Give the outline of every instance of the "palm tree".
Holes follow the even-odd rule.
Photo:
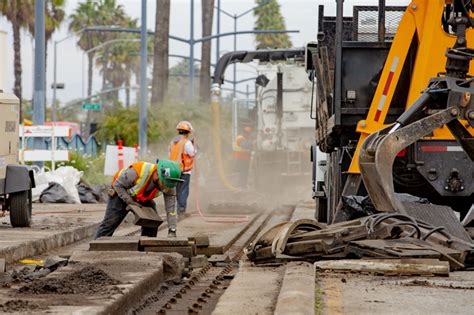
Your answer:
[[[22,120],[22,108],[21,104],[22,100],[22,74],[21,51],[21,36],[20,32],[21,28],[26,26],[30,20],[34,17],[34,11],[30,0],[0,0],[0,14],[4,15],[8,21],[12,24],[13,34],[14,62],[14,75],[15,79],[13,92],[20,100],[20,123]]]
[[[156,0],[156,14],[155,25],[154,48],[152,83],[152,93],[151,100],[152,104],[162,103],[168,91],[169,67],[169,36],[170,14],[170,0]]]
[[[98,3],[93,0],[87,0],[86,2],[80,3],[73,13],[70,17],[69,31],[79,33],[83,28],[95,26],[97,25],[98,17]],[[88,51],[99,43],[98,34],[94,32],[82,32],[77,43],[77,44],[83,51]],[[95,51],[92,51],[87,54],[88,60],[88,80],[87,95],[92,95],[93,64],[93,60],[95,55]]]
[[[200,79],[199,83],[200,89],[200,99],[203,103],[209,101],[210,93],[210,82],[211,78],[210,74],[211,52],[211,45],[212,41],[208,40],[209,41],[202,42],[201,51],[201,56]],[[202,37],[204,37],[212,35],[213,14],[214,10],[214,0],[202,0]]]
[[[266,30],[270,29],[281,30],[286,30],[285,20],[280,11],[280,6],[277,0],[255,0],[258,7],[253,11],[256,18],[254,30]],[[257,49],[268,49],[287,48],[292,46],[292,44],[289,35],[285,33],[279,34],[258,34],[255,36],[257,44]]]
[[[126,15],[122,5],[116,5],[116,0],[101,0],[97,1],[91,0],[86,0],[88,1],[79,4],[79,5],[71,16],[71,21],[69,25],[69,30],[76,33],[80,31],[84,28],[100,25],[108,25],[106,26],[120,25],[125,21]],[[112,39],[115,35],[105,32],[82,32],[79,38],[78,45],[81,49],[88,52],[88,83],[87,94],[89,98],[92,94],[92,86],[94,59],[96,51],[89,51],[94,47],[107,40]],[[86,118],[86,129],[89,129],[91,118],[91,112],[88,110]],[[88,135],[88,130],[85,131],[86,135]],[[103,62],[108,62],[105,58]]]

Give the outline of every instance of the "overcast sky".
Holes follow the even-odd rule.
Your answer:
[[[299,30],[299,33],[290,35],[294,46],[297,47],[316,38],[317,28],[318,5],[324,4],[326,14],[335,14],[335,0],[318,1],[314,0],[279,0],[281,10],[286,22],[287,30]],[[72,37],[58,44],[58,69],[57,73],[58,81],[66,84],[66,90],[58,90],[58,99],[64,103],[82,96],[83,75],[82,64],[83,55],[81,50],[76,47],[76,38]],[[190,33],[190,0],[171,0],[171,15],[170,34],[181,37],[188,38]],[[29,100],[32,96],[33,52],[33,39],[26,32],[22,33],[23,96]],[[13,70],[13,43],[11,25],[1,16],[0,21],[0,29],[8,33],[7,65],[2,67],[2,71],[7,71],[6,78],[7,91],[11,91],[14,83]],[[67,22],[55,33],[48,46],[47,81],[47,95],[48,105],[51,101],[52,92],[50,88],[53,78],[53,41],[58,40],[70,35],[67,30]],[[253,0],[221,0],[221,8],[232,14],[239,14],[256,5]],[[131,17],[140,18],[141,10],[141,0],[116,0],[119,4],[124,6],[126,13]],[[156,2],[155,0],[147,0],[147,26],[149,30],[154,30]],[[201,37],[201,0],[194,0],[195,9],[194,20],[196,38]],[[353,5],[377,5],[378,0],[345,0],[345,15],[351,15]],[[255,49],[254,37],[250,35],[244,35],[237,38],[237,49]],[[170,40],[170,54],[189,55],[189,45]],[[238,30],[249,30],[253,29],[255,19],[252,13],[238,19]],[[254,69],[248,65],[238,65],[238,79],[254,76]],[[221,14],[221,33],[233,31],[233,19]],[[233,37],[221,38],[220,49],[222,53],[233,49]],[[75,0],[66,0],[67,4],[66,13],[70,15],[81,1]],[[97,70],[94,74],[93,91],[98,92],[101,87],[101,79]],[[387,5],[406,5],[409,1],[405,0],[393,1],[387,0]],[[200,45],[195,45],[195,52],[196,58],[200,58]],[[175,64],[180,60],[174,58],[170,60],[171,65]],[[215,54],[215,42],[213,42],[213,63]],[[246,85],[241,85],[239,89],[244,90]],[[226,76],[230,77],[232,73],[228,71]],[[83,66],[87,68],[87,58]]]

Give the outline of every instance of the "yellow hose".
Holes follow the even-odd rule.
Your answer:
[[[213,123],[212,134],[214,149],[217,165],[218,172],[221,180],[224,185],[229,189],[233,191],[240,191],[240,189],[232,185],[229,181],[225,174],[223,165],[222,156],[221,144],[220,133],[220,105],[218,100],[213,100],[211,104],[212,108],[212,119]]]

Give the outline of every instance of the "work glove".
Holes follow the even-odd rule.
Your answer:
[[[133,206],[142,207],[142,205],[136,202],[133,199],[127,200],[127,208],[125,209],[130,210],[130,206]]]

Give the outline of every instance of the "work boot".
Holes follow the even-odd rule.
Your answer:
[[[171,229],[171,227],[168,231],[168,238],[174,238],[178,237],[176,235],[176,229]]]

